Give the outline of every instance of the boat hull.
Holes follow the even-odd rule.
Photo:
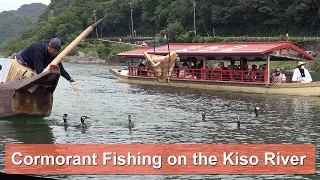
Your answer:
[[[53,93],[58,83],[60,76],[59,68],[58,71],[54,72],[51,71],[35,75],[36,76],[26,78],[12,82],[4,83],[0,83],[0,117],[16,116],[25,115],[32,116],[45,117],[50,116],[52,110],[53,98]]]
[[[165,83],[159,83],[155,78],[132,76],[127,76],[119,73],[120,68],[109,68],[109,71],[116,76],[119,82],[139,84],[153,85],[174,87],[187,88],[202,89],[209,90],[222,91],[243,92],[247,93],[268,94],[286,95],[299,96],[320,96],[320,82],[304,83],[295,83],[275,84],[253,83],[240,82],[220,81],[190,80],[180,79],[173,79],[169,81],[171,82]]]

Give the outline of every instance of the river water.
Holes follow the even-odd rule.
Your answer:
[[[306,144],[312,143],[318,146],[320,141],[320,98],[299,97],[221,92],[148,86],[119,83],[112,74],[108,72],[108,66],[102,65],[74,64],[64,63],[65,68],[74,79],[81,83],[75,86],[80,95],[75,92],[67,81],[62,76],[55,92],[52,115],[44,119],[0,119],[0,168],[3,172],[5,167],[4,156],[4,147],[6,143],[49,144],[144,144],[200,143],[211,144],[278,144],[283,143]],[[311,175],[211,175],[129,175],[82,175],[44,176],[62,179],[192,179],[320,179],[319,162],[320,164],[319,147],[317,147],[317,175]],[[85,129],[77,128],[83,114],[92,118],[88,120],[89,126]],[[10,60],[6,59],[0,59],[0,63],[4,68],[2,76],[3,81],[5,72],[9,68]],[[70,126],[66,129],[62,124],[62,117],[65,113],[69,115]],[[131,114],[135,127],[130,130],[126,127],[128,114]],[[256,107],[261,107],[260,117],[256,117],[252,111]],[[237,117],[241,117],[242,127],[237,130],[236,121]],[[204,112],[208,113],[204,122],[201,115]]]

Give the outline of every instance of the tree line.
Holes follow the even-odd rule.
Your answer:
[[[320,1],[314,0],[203,0],[54,0],[40,16],[37,24],[17,37],[6,42],[4,50],[13,52],[22,47],[33,42],[46,42],[53,37],[58,37],[62,40],[64,44],[68,44],[86,28],[97,20],[106,15],[108,16],[98,28],[98,35],[109,36],[117,36],[132,35],[132,28],[137,35],[151,36],[156,35],[162,38],[167,35],[171,42],[189,41],[200,36],[284,36],[288,33],[291,36],[320,36]],[[78,47],[89,50],[88,44],[83,43]],[[99,47],[101,52],[111,50],[108,46],[104,48]],[[89,36],[96,37],[96,31]],[[194,26],[196,27],[196,35],[194,32]],[[17,47],[16,42],[22,44]],[[133,19],[133,29],[131,25]]]
[[[4,42],[8,39],[17,35],[30,27],[37,22],[39,17],[41,13],[46,7],[46,5],[39,3],[33,3],[29,5],[25,5],[21,6],[18,10],[6,11],[4,11],[0,13],[0,49],[1,51],[1,46],[3,42]]]

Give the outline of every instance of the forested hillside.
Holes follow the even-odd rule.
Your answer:
[[[243,36],[283,36],[288,33],[291,36],[320,36],[320,0],[207,0],[130,0],[111,0],[52,0],[52,2],[40,17],[38,24],[33,28],[22,35],[6,43],[6,50],[15,50],[12,46],[13,43],[20,42],[25,45],[38,41],[46,41],[55,36],[60,37],[65,44],[70,42],[81,32],[95,21],[94,10],[97,20],[107,15],[106,19],[98,29],[100,34],[104,36],[125,36],[130,35],[131,25],[130,13],[132,8],[134,29],[137,35],[149,35],[158,34],[164,35],[164,29],[168,28],[169,37],[171,41],[177,41],[190,37],[194,28],[194,4],[196,11],[195,15],[197,35],[202,36]],[[96,36],[93,32],[91,37]]]
[[[214,27],[216,35],[224,36],[228,35],[241,36],[241,35],[260,36],[264,35],[271,36],[277,36],[288,33],[295,36],[320,35],[320,1],[316,0],[219,0],[195,0],[196,10],[196,28],[200,35],[212,35]],[[193,30],[193,0],[131,0],[131,5],[133,12],[134,29],[141,35],[146,35],[151,34],[155,25],[156,32],[159,32],[170,24],[176,23],[181,29],[182,33]],[[106,35],[126,35],[130,34],[130,0],[54,0],[49,8],[54,10],[54,15],[58,15],[64,12],[76,15],[76,20],[81,22],[83,28],[88,26],[93,21],[93,10],[96,10],[97,18],[101,18],[105,14],[109,15],[103,25],[103,29]],[[44,20],[51,11],[47,8],[47,14],[40,19]]]
[[[46,7],[46,5],[39,3],[32,3],[34,4],[25,5],[21,6],[17,11],[5,11],[0,13],[0,46],[6,40],[17,35],[23,31],[27,29],[37,22],[39,17],[41,13]]]

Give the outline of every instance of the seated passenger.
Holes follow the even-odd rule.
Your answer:
[[[179,67],[176,63],[172,72],[172,78],[178,78],[179,76]]]
[[[147,72],[145,68],[146,66],[142,63],[141,62],[138,68],[137,75],[138,76],[146,76],[147,74]]]
[[[293,82],[302,83],[307,83],[312,82],[312,78],[309,72],[309,71],[303,66],[307,63],[300,61],[297,66],[297,67],[294,71],[292,79]]]
[[[257,69],[257,65],[253,64],[251,68],[251,70],[248,74],[247,72],[246,78],[248,81],[253,82],[256,80],[257,75],[260,75],[255,71],[259,70]]]
[[[274,83],[286,83],[286,78],[285,74],[283,74],[282,75],[281,70],[278,66],[275,70],[275,71],[271,76],[271,82]]]
[[[179,78],[183,79],[184,78],[189,75],[188,70],[187,70],[189,67],[187,63],[185,61],[183,64],[183,68],[185,69],[180,70],[179,73]]]
[[[251,70],[254,71],[258,70],[257,65],[253,64]]]
[[[257,73],[256,80],[259,81],[264,81],[264,78],[267,65],[265,64],[261,65],[260,65],[259,69],[260,71],[263,70],[263,72],[261,72]]]
[[[221,80],[221,70],[222,72],[222,80],[225,81],[229,81],[231,78],[229,72],[227,71],[228,69],[224,66],[224,62],[222,61],[220,61],[218,65],[217,65],[215,69],[214,67],[214,71],[218,71],[219,72],[214,72],[215,74],[215,79]]]
[[[227,66],[227,69],[230,70],[237,70],[238,66],[237,68],[237,65],[235,65],[235,60],[230,60],[230,62],[231,64]]]

